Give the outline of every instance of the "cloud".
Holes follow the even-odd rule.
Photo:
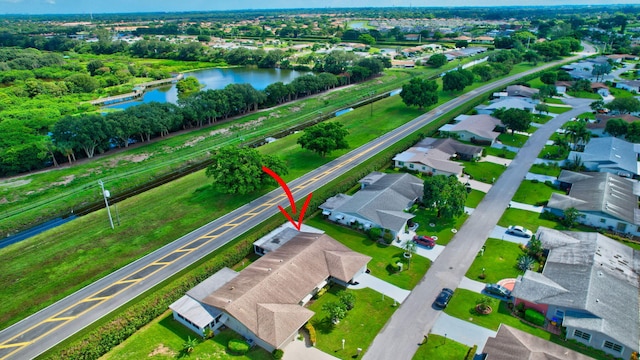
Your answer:
[[[54,5],[56,4],[56,1],[54,0],[45,0],[45,2],[49,4]]]

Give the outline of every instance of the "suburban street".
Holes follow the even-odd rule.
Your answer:
[[[478,252],[496,225],[532,164],[553,132],[566,122],[582,113],[591,111],[589,104],[593,101],[588,99],[565,99],[566,103],[573,106],[572,110],[559,115],[533,133],[503,174],[499,178],[430,268],[419,284],[414,288],[409,296],[388,322],[385,327],[377,336],[363,358],[368,360],[381,359],[411,359],[416,351],[424,335],[428,333],[442,312],[433,308],[432,304],[440,291],[444,287],[456,289],[474,260]]]
[[[279,187],[265,195],[147,255],[0,332],[0,359],[29,359],[35,357],[171,276],[231,241],[275,214],[279,213],[277,205],[289,206],[288,198]],[[568,119],[588,110],[588,100],[575,100],[573,110],[557,117],[535,132],[516,158],[494,186],[419,284],[377,337],[365,356],[369,359],[410,359],[417,348],[417,344],[428,331],[439,314],[429,306],[442,286],[455,288],[489,233],[496,223],[531,164],[552,132]],[[503,87],[529,73],[557,65],[552,63],[483,86],[446,103],[400,127],[293,181],[289,185],[296,200],[302,199],[312,192],[447,112],[459,106],[476,95],[494,89]],[[583,57],[579,55],[561,62]]]

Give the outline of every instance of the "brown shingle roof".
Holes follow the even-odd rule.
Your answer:
[[[239,321],[261,339],[277,348],[292,334],[311,318],[312,312],[298,305],[300,301],[313,291],[315,287],[331,276],[345,282],[350,281],[359,269],[365,266],[372,258],[353,251],[327,235],[301,232],[278,249],[269,253],[251,264],[226,284],[203,299],[204,303],[223,310]]]

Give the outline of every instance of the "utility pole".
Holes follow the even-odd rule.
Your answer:
[[[108,197],[110,197],[110,193],[109,191],[104,189],[104,184],[102,180],[97,181],[101,187],[102,192],[106,207],[110,223],[112,229],[114,229],[114,225],[112,217],[110,211],[110,209],[108,201]]]

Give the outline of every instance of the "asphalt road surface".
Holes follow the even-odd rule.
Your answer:
[[[480,249],[496,225],[532,164],[553,132],[566,122],[582,113],[591,111],[589,104],[593,101],[586,99],[568,99],[564,102],[574,106],[572,110],[558,116],[534,132],[530,138],[521,149],[506,171],[502,174],[429,269],[421,281],[393,315],[384,328],[377,336],[363,358],[367,360],[385,360],[389,359],[400,360],[412,358],[424,336],[431,329],[442,312],[433,308],[432,304],[443,287],[456,289],[460,282],[475,259]]]
[[[183,269],[231,241],[278,212],[277,206],[289,207],[289,200],[279,188],[139,259],[0,332],[0,359],[30,359],[35,357],[151,288],[173,274]],[[502,79],[462,95],[438,107],[402,126],[293,181],[288,184],[296,200],[304,198],[310,193],[408,135],[436,119],[439,115],[459,106],[476,95],[505,85],[529,73],[556,65],[548,64],[539,68]],[[422,335],[423,331],[432,320],[424,316],[425,321],[415,322],[413,329],[407,329],[407,339]],[[437,283],[457,284],[454,279],[443,275],[444,271],[437,271],[438,276],[445,277]],[[425,288],[422,282],[416,290],[429,296],[436,285]],[[460,246],[464,252],[469,250],[465,243],[451,247]],[[396,314],[405,314],[402,307]],[[396,326],[393,317],[390,326]],[[431,298],[424,298],[426,303]],[[415,328],[419,323],[424,325]]]

